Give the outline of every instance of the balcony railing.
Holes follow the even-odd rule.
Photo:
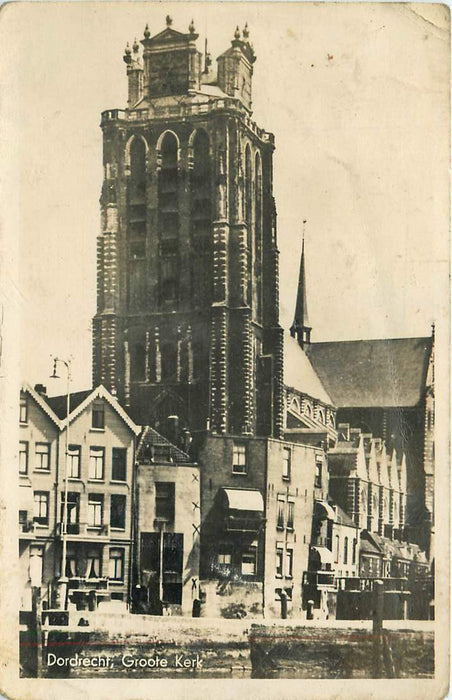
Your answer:
[[[93,578],[77,577],[69,577],[68,587],[72,592],[73,590],[84,591],[98,590],[109,591],[109,579],[106,577]]]
[[[260,528],[263,520],[259,517],[254,517],[238,516],[228,515],[224,520],[224,527],[226,531],[231,532],[257,532]]]
[[[303,586],[307,586],[311,587],[320,588],[336,589],[337,585],[336,582],[336,578],[334,572],[326,571],[308,571],[303,573]]]
[[[76,522],[74,523],[67,523],[67,536],[102,537],[108,537],[110,534],[110,524],[103,524],[98,526],[87,523]],[[56,536],[62,537],[63,533],[63,522],[58,522],[56,526]]]

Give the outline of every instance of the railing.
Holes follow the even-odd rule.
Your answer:
[[[226,531],[231,532],[235,531],[240,532],[257,532],[261,526],[262,522],[262,518],[250,517],[235,516],[229,515],[224,520],[224,526]]]
[[[337,585],[336,582],[336,578],[334,572],[320,571],[308,571],[303,573],[303,586],[307,586],[311,587],[322,588],[336,589]]]
[[[340,590],[361,592],[366,591],[372,591],[374,588],[374,581],[383,581],[384,591],[387,592],[392,591],[403,592],[409,589],[407,585],[408,581],[406,577],[394,578],[390,577],[386,578],[378,577],[338,577],[337,580],[338,587]]]
[[[77,523],[67,523],[67,535],[70,536],[72,535],[90,537],[101,536],[106,537],[110,535],[110,524],[103,524],[98,526],[87,523],[75,522]],[[56,536],[63,536],[63,522],[58,522],[56,526]]]
[[[145,109],[133,110],[113,109],[102,112],[101,119],[101,124],[121,119],[131,121],[136,121],[145,120],[151,117],[169,117],[180,118],[207,114],[214,111],[232,110],[241,113],[247,126],[254,134],[267,143],[274,143],[274,135],[257,126],[238,99],[227,97],[228,98],[211,99],[204,103],[199,104],[195,103],[191,103],[171,105],[155,105],[152,110]]]
[[[106,577],[93,578],[79,577],[69,577],[68,587],[71,591],[75,590],[82,591],[100,590],[109,591],[109,579]]]

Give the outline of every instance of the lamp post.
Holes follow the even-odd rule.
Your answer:
[[[65,454],[64,489],[64,502],[62,526],[62,556],[60,578],[58,582],[59,586],[59,604],[63,609],[67,609],[67,591],[68,579],[66,575],[67,553],[67,529],[68,507],[67,501],[68,495],[68,476],[69,426],[70,404],[71,359],[67,360],[55,357],[53,361],[53,372],[51,376],[52,379],[59,379],[57,372],[57,364],[60,363],[65,366],[67,374],[66,409]]]

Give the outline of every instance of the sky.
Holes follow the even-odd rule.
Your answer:
[[[229,47],[236,26],[248,25],[257,57],[253,79],[253,120],[275,134],[274,191],[278,214],[281,324],[288,329],[294,312],[303,219],[307,219],[305,245],[309,313],[314,341],[428,335],[432,321],[441,324],[448,316],[449,228],[449,17],[445,5],[349,3],[111,3],[14,3],[4,6],[0,15],[3,134],[1,144],[5,168],[2,251],[4,284],[1,296],[12,303],[21,330],[17,350],[19,373],[23,381],[46,383],[51,394],[65,390],[61,382],[50,382],[51,355],[72,356],[73,390],[91,386],[91,319],[95,312],[96,272],[96,238],[100,229],[99,199],[103,175],[100,114],[105,109],[126,107],[127,95],[126,67],[122,59],[125,43],[141,38],[147,22],[153,35],[165,27],[165,14],[170,13],[176,30],[187,31],[192,17],[199,35],[198,46],[202,51],[206,34],[213,59]]]

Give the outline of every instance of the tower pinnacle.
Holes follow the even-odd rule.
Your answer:
[[[293,323],[290,329],[291,336],[296,338],[303,349],[305,345],[310,344],[310,334],[312,329],[309,323],[307,304],[306,277],[305,274],[305,252],[304,248],[305,242],[305,230],[306,220],[303,220],[302,245],[297,296],[295,314]]]

